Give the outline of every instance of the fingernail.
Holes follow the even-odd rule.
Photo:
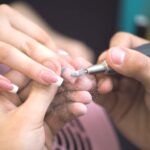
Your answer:
[[[125,55],[125,51],[123,49],[116,47],[117,48],[112,48],[110,49],[111,53],[111,58],[113,62],[114,63],[120,65],[124,62]]]
[[[0,80],[0,88],[1,88],[8,91],[13,89],[13,85],[12,85],[11,81],[7,80],[9,81],[4,80]]]
[[[43,81],[45,81],[47,83],[56,83],[58,80],[58,75],[56,75],[53,71],[49,70],[50,71],[46,70],[42,70],[44,71],[41,71],[40,75]]]
[[[65,67],[63,67],[62,70],[62,76],[68,81],[73,84],[75,82],[76,78],[72,77],[72,75],[71,75],[73,71],[72,69]]]
[[[19,88],[17,85],[13,84],[9,81],[4,80],[0,80],[0,87],[5,90],[11,93],[15,93],[13,94],[17,93],[17,92]]]
[[[57,82],[53,83],[53,85],[57,85],[55,86],[60,87],[61,86],[63,82],[63,78],[59,76],[57,76],[57,80],[58,78]]]
[[[65,51],[66,50],[61,49],[57,51],[58,54],[68,56],[70,54]]]
[[[12,85],[12,89],[8,91],[11,93],[15,93],[14,94],[18,92],[19,88],[17,85],[13,84]]]

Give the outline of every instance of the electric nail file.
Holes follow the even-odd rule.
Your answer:
[[[85,69],[78,70],[74,71],[71,75],[74,77],[78,77],[83,76],[87,74],[91,74],[102,73],[104,72],[105,73],[111,74],[116,72],[111,68],[110,68],[105,60],[103,62],[99,64],[93,65]],[[138,47],[134,48],[133,49],[138,51],[148,56],[150,56],[150,43],[146,43],[148,44],[144,44]]]

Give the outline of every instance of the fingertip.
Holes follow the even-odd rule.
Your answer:
[[[53,83],[53,85],[57,86],[55,87],[60,87],[62,84],[64,79],[62,77],[58,76],[57,75],[57,80],[58,78],[57,82]]]
[[[91,94],[87,91],[75,91],[70,93],[69,92],[68,96],[71,101],[76,102],[80,102],[86,104],[90,104],[88,103],[92,102],[92,98]]]
[[[74,84],[76,80],[76,78],[75,78],[71,75],[73,71],[74,70],[66,67],[63,67],[61,73],[62,71],[62,77],[65,79],[67,79],[65,80],[73,84]]]
[[[104,51],[103,53],[99,55],[98,59],[98,63],[102,62],[102,59],[103,61],[106,57],[106,55],[107,51]]]
[[[39,74],[40,78],[42,81],[42,83],[48,84],[57,83],[58,81],[58,75],[56,73],[49,69],[45,69],[41,70]]]
[[[71,113],[75,116],[77,117],[80,116],[85,115],[87,112],[87,108],[85,104],[79,103],[71,103],[73,104],[69,104],[68,108]]]
[[[18,92],[19,88],[17,85],[11,83],[11,81],[7,80],[6,79],[8,78],[4,78],[2,79],[1,77],[0,82],[0,87],[3,92],[3,90],[11,93],[15,93],[14,94]]]
[[[84,58],[82,57],[78,57],[74,59],[76,69],[86,68],[87,67],[91,66],[91,63]]]
[[[111,92],[113,88],[113,84],[111,79],[110,78],[106,78],[104,79],[100,79],[100,81],[98,83],[98,90],[101,94],[105,94]]]
[[[11,93],[16,94],[18,92],[19,88],[17,85],[13,84],[12,85],[12,89],[8,91]]]

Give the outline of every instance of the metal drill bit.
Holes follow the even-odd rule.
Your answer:
[[[84,76],[84,75],[88,74],[88,70],[86,69],[80,69],[82,70],[77,70],[73,72],[72,72],[71,76],[76,77]]]
[[[111,70],[108,66],[106,61],[103,61],[102,63],[91,66],[85,69],[78,70],[74,71],[71,75],[74,77],[78,77],[83,76],[87,74],[94,74],[102,72],[106,72],[107,73],[111,71]]]

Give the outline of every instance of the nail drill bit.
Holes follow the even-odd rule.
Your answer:
[[[100,73],[105,72],[103,73],[108,73],[112,72],[112,69],[109,67],[108,66],[106,61],[103,61],[102,63],[91,66],[85,69],[78,70],[74,71],[71,75],[74,77],[78,77],[83,76],[87,74],[91,74]]]

